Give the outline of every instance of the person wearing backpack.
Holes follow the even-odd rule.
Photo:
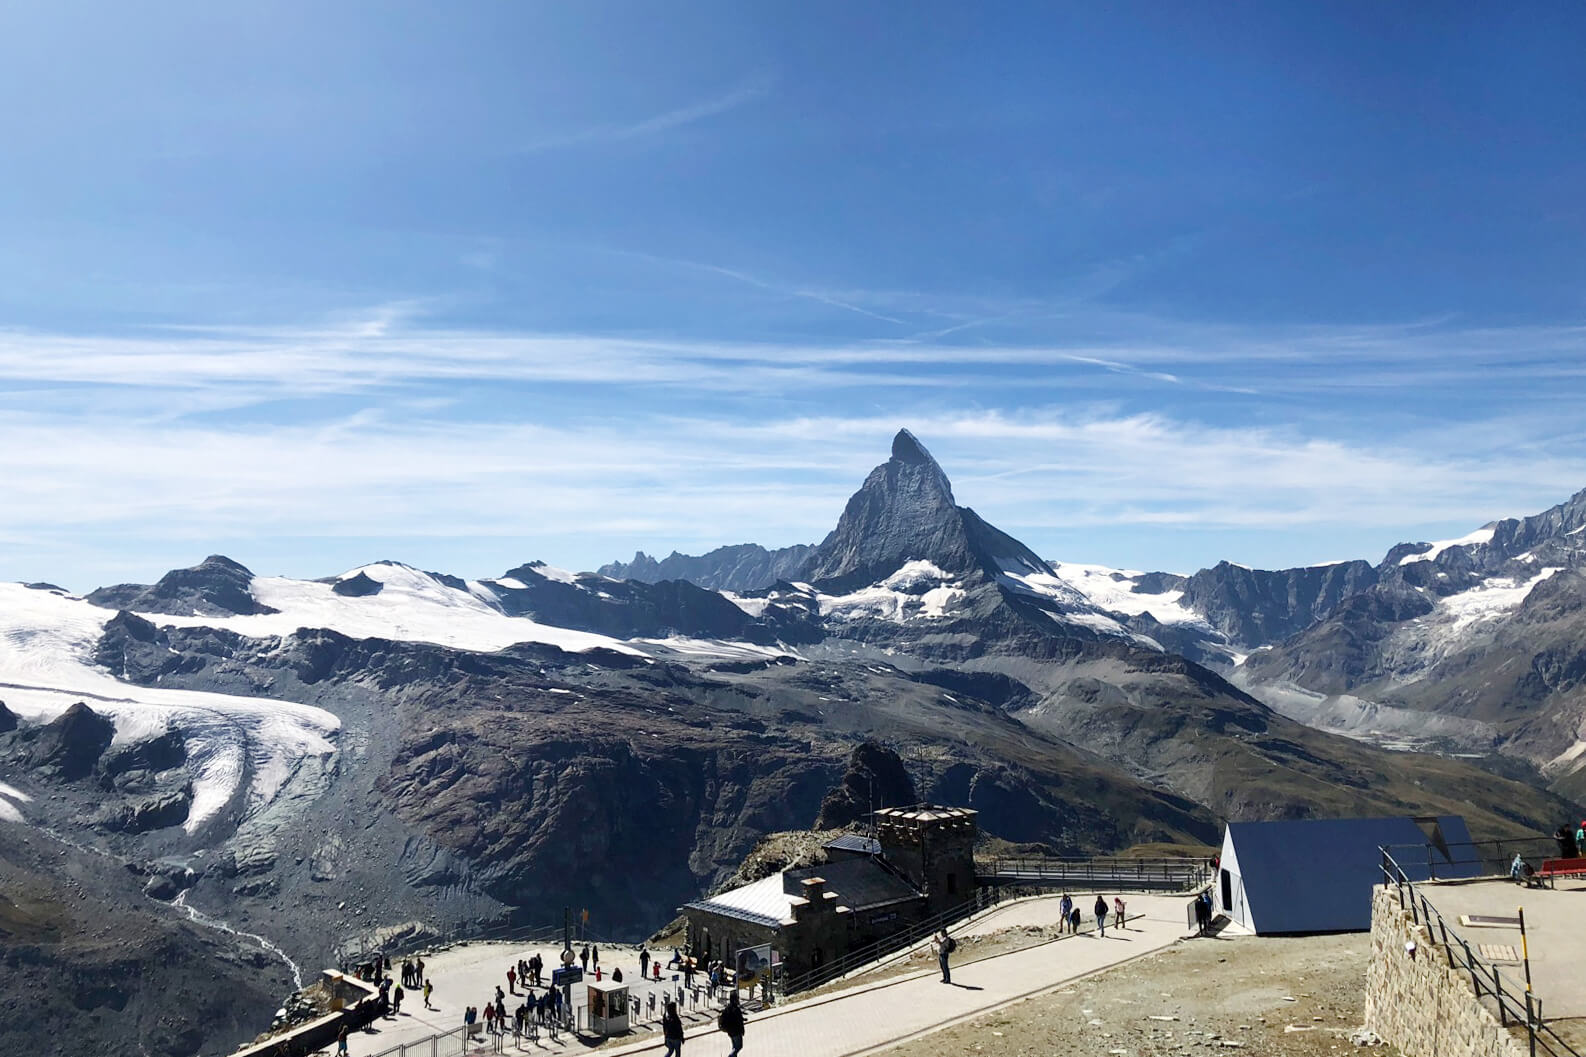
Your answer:
[[[956,951],[956,941],[946,933],[945,929],[940,929],[932,939],[932,948],[937,957],[941,973],[941,982],[951,984],[949,956]]]
[[[729,1057],[737,1057],[741,1050],[745,1028],[745,1017],[739,999],[738,991],[734,989],[727,1004],[723,1009],[718,1019],[718,1028],[728,1036],[732,1044]]]

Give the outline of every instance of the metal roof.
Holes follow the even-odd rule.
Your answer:
[[[834,894],[836,904],[857,911],[921,897],[920,892],[873,858],[856,858],[785,871],[739,887],[684,905],[689,909],[697,909],[752,923],[774,927],[791,920],[793,903],[804,900],[805,880],[819,878],[825,881],[825,891]]]
[[[882,850],[880,843],[876,838],[853,834],[844,834],[825,843],[823,847],[828,850],[852,851],[870,855],[880,855]]]
[[[1456,861],[1469,858],[1468,850],[1451,854],[1451,846],[1471,842],[1464,820],[1457,815],[1418,819],[1409,817],[1330,819],[1229,823],[1225,838],[1232,848],[1252,928],[1259,934],[1294,934],[1370,930],[1371,888],[1382,881],[1380,846],[1413,844],[1427,849],[1416,860],[1399,862],[1406,873],[1414,879],[1472,877],[1480,874],[1480,863]]]

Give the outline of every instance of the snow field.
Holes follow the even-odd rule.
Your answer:
[[[134,742],[178,727],[185,736],[194,799],[185,828],[193,833],[233,798],[249,770],[253,775],[247,791],[250,809],[269,803],[301,757],[331,752],[340,721],[326,710],[287,702],[128,684],[91,662],[92,652],[112,614],[71,595],[0,583],[0,683],[9,708],[36,722],[48,722],[79,701],[112,719],[116,729],[115,744]]]

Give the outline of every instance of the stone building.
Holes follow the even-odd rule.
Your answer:
[[[797,976],[974,898],[973,849],[977,832],[974,810],[921,805],[875,811],[875,837],[842,835],[824,845],[829,861],[823,865],[790,869],[681,907],[688,924],[688,940],[695,952],[731,963],[738,950],[769,945],[777,954],[786,975]]]

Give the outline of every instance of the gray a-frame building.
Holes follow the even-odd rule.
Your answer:
[[[1329,819],[1229,823],[1226,828],[1213,895],[1215,909],[1256,934],[1271,935],[1365,931],[1370,929],[1372,886],[1382,882],[1380,847],[1394,845],[1414,847],[1394,856],[1407,875],[1415,879],[1475,877],[1482,871],[1467,847],[1471,839],[1464,821],[1460,816]]]

